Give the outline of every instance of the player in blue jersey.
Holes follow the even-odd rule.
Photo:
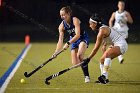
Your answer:
[[[88,38],[89,39],[87,34],[81,27],[81,21],[76,17],[72,16],[72,11],[70,7],[68,6],[65,7],[62,7],[60,11],[60,16],[62,20],[62,21],[59,26],[58,31],[59,29],[59,38],[56,48],[55,53],[54,52],[53,56],[57,56],[55,54],[59,51],[63,48],[66,49],[71,45],[71,54],[72,64],[75,65],[81,62],[82,62],[84,55],[85,52],[89,44]],[[83,71],[85,78],[85,83],[91,82],[90,81],[90,79],[88,70],[88,66],[87,64],[83,64],[81,67]],[[68,32],[70,37],[69,41],[63,45],[63,40],[65,31],[66,32]]]

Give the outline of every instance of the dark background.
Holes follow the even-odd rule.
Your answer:
[[[24,38],[27,34],[30,35],[31,41],[32,42],[42,42],[57,41],[58,37],[58,32],[57,28],[61,21],[59,14],[59,10],[64,6],[68,6],[67,5],[71,6],[71,7],[73,11],[73,15],[78,17],[82,22],[84,24],[83,26],[87,31],[88,32],[90,37],[90,41],[94,42],[95,40],[95,33],[93,33],[89,27],[89,23],[88,22],[91,15],[91,14],[96,12],[100,14],[104,17],[104,21],[108,26],[108,21],[112,13],[113,12],[117,10],[117,6],[118,0],[3,0],[2,5],[0,8],[0,42],[24,42]],[[125,9],[130,12],[134,21],[133,25],[128,24],[130,29],[129,31],[129,35],[128,42],[133,43],[140,43],[140,30],[139,32],[140,26],[140,11],[138,6],[139,3],[135,0],[125,0],[126,2],[126,7]],[[66,36],[68,35],[66,34],[65,39],[66,37],[65,41],[67,40]]]

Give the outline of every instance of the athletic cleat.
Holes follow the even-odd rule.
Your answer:
[[[90,77],[89,76],[85,76],[85,83],[89,83],[90,81]]]
[[[102,76],[98,77],[98,81],[99,79],[100,83],[105,84],[107,83],[106,79],[107,80],[105,76],[104,75],[100,75]]]
[[[109,83],[109,79],[106,79],[106,83]],[[101,83],[99,80],[97,81],[94,82],[96,83]]]
[[[100,81],[98,80],[96,81],[94,82],[96,83],[100,83]]]
[[[124,60],[123,58],[120,62],[120,64],[123,64]]]
[[[109,79],[106,79],[106,83],[109,83]]]

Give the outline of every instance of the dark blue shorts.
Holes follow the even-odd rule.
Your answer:
[[[79,47],[80,42],[85,42],[87,44],[87,48],[89,44],[89,39],[87,35],[83,35],[85,36],[82,36],[75,42],[71,44],[71,50],[75,49]],[[70,38],[71,39],[72,39],[71,35]]]

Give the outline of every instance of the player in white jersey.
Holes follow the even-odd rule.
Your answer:
[[[115,29],[119,32],[120,32],[120,33],[126,40],[128,37],[128,32],[129,28],[127,24],[128,23],[132,24],[133,22],[133,20],[129,12],[125,10],[125,2],[123,0],[119,0],[121,1],[118,1],[118,10],[115,12],[113,12],[111,17],[110,18],[109,22],[109,26],[114,28]],[[123,63],[124,60],[122,55],[119,55],[118,58],[119,62],[122,63]],[[113,21],[114,22],[114,26],[113,23]],[[115,20],[115,23],[114,21]]]
[[[104,40],[111,41],[113,45],[113,46],[108,48],[103,54],[100,60],[100,65],[101,75],[102,76],[98,77],[99,82],[105,84],[109,82],[108,77],[108,71],[111,65],[111,60],[120,55],[125,53],[127,50],[128,46],[126,41],[120,33],[114,29],[110,27],[106,26],[102,24],[102,18],[97,14],[93,14],[95,15],[91,16],[89,21],[90,27],[93,31],[97,31],[98,33],[95,45],[89,56],[85,59],[84,60],[85,62],[89,62],[92,57],[94,57],[101,45]]]

